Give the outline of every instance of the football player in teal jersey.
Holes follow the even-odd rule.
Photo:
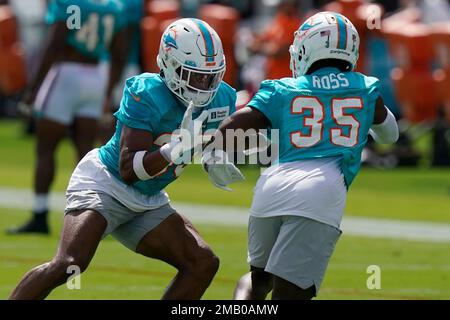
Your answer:
[[[384,104],[379,92],[380,84],[378,80],[353,71],[358,59],[359,37],[356,29],[346,17],[332,12],[322,12],[313,16],[300,26],[290,47],[292,78],[264,81],[259,90],[247,106],[225,120],[217,134],[222,134],[228,129],[263,129],[278,130],[279,155],[276,163],[263,172],[256,185],[250,211],[248,239],[248,260],[252,271],[240,279],[234,294],[234,299],[263,299],[272,290],[272,299],[310,299],[317,294],[336,243],[341,233],[340,227],[348,189],[360,169],[361,153],[370,133],[380,143],[394,143],[398,137],[398,129],[394,116]],[[204,157],[205,169],[227,155],[218,149],[214,160]],[[223,178],[226,185],[227,174],[223,173]]]
[[[36,164],[34,178],[34,200],[31,219],[21,227],[9,229],[7,233],[14,234],[34,233],[49,234],[49,228],[47,220],[49,192],[55,175],[55,152],[60,142],[66,136],[69,126],[73,131],[72,136],[79,160],[92,148],[97,132],[97,124],[102,115],[109,112],[112,90],[120,79],[123,67],[129,54],[130,41],[138,26],[132,9],[125,0],[82,0],[78,1],[62,0],[51,0],[48,6],[47,21],[50,26],[49,35],[37,73],[32,80],[21,104],[26,111],[34,104],[37,132]],[[106,59],[110,60],[110,67],[108,72]]]
[[[33,269],[27,273],[11,295],[11,299],[35,299],[44,298],[57,286],[68,279],[67,268],[73,265],[84,271],[91,260],[101,239],[110,234],[129,249],[147,257],[162,260],[179,270],[163,294],[163,299],[199,299],[208,287],[219,266],[219,260],[189,221],[172,208],[164,187],[176,179],[203,143],[203,134],[207,130],[215,131],[223,119],[235,111],[236,91],[222,81],[226,66],[221,41],[216,32],[205,22],[195,19],[181,19],[170,24],[162,36],[158,58],[160,74],[146,73],[127,79],[120,108],[115,114],[117,121],[116,132],[107,144],[90,152],[82,159],[73,173],[66,192],[67,203],[61,239],[56,256],[49,262]],[[237,181],[238,170],[230,164],[236,171],[234,176]]]
[[[107,143],[113,134],[114,134],[116,122],[113,113],[118,110],[122,96],[123,85],[127,79],[137,74],[142,73],[144,69],[143,64],[141,39],[142,37],[140,25],[145,13],[145,0],[127,0],[125,3],[127,7],[127,17],[130,22],[129,27],[133,29],[131,40],[129,38],[130,48],[121,77],[114,88],[111,99],[104,103],[107,112],[105,112],[101,120],[98,132],[98,139],[101,144]]]

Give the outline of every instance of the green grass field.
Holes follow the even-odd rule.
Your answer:
[[[343,234],[332,259],[318,299],[450,299],[450,244],[355,237]],[[404,220],[414,220],[450,223],[450,170],[418,168],[387,171],[364,168],[350,189],[345,215],[351,215]],[[162,263],[133,254],[112,239],[107,237],[102,243],[89,269],[81,278],[82,290],[71,290],[61,286],[50,295],[49,299],[158,299],[176,270]],[[18,224],[28,217],[29,211],[0,209],[0,298],[6,298],[14,286],[28,269],[51,258],[55,251],[62,219],[62,212],[51,212],[53,235],[49,237],[30,236],[12,237],[4,235],[2,231],[9,226]],[[242,227],[228,227],[213,225],[198,225],[199,231],[210,244],[221,259],[219,272],[203,299],[230,299],[237,279],[247,271],[246,258],[246,229]],[[190,166],[178,181],[169,187],[168,191],[174,201],[248,207],[251,201],[252,189],[259,174],[258,168],[243,168],[246,181],[234,187],[235,192],[227,193],[213,188],[199,166]],[[0,121],[0,187],[29,189],[32,184],[34,154],[33,138],[21,135],[21,124],[16,121]],[[65,141],[58,152],[58,170],[54,190],[64,191],[72,169],[75,164],[74,155],[69,143]],[[382,268],[381,290],[370,290],[366,288],[367,267],[374,264]]]

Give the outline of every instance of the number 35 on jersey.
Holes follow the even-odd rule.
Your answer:
[[[321,142],[324,136],[324,121],[326,117],[331,118],[334,123],[329,130],[329,138],[331,143],[337,146],[348,147],[352,147],[358,144],[360,123],[351,113],[351,109],[363,109],[363,100],[357,97],[353,98],[332,98],[330,108],[325,108],[324,104],[319,98],[310,96],[299,96],[292,99],[291,110],[291,115],[303,115],[303,123],[299,123],[299,128],[304,128],[308,130],[291,131],[290,136],[290,140],[292,145],[297,148],[304,148],[311,147]],[[346,135],[343,130],[346,126],[348,129]],[[329,114],[324,110],[330,110]]]

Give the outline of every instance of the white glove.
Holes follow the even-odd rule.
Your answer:
[[[387,115],[383,123],[379,124],[373,124],[370,129],[369,133],[374,139],[377,143],[386,144],[394,143],[398,140],[399,136],[399,131],[396,119],[390,110],[386,106]]]
[[[17,105],[17,109],[20,114],[26,117],[30,117],[32,115],[33,111],[33,105],[28,104],[22,101],[20,101]]]
[[[227,154],[222,150],[213,150],[213,151],[205,153],[202,158],[202,163],[203,167],[208,173],[209,178],[212,183],[217,187],[224,190],[229,191],[233,191],[226,185],[236,182],[241,181],[245,179],[240,171],[233,163],[229,162]]]
[[[191,101],[184,115],[180,128],[180,132],[174,136],[170,143],[164,145],[160,148],[160,152],[167,161],[177,164],[188,163],[192,160],[192,150],[196,150],[202,143],[202,125],[208,116],[208,111],[204,111],[193,121],[192,116],[194,106],[193,102]]]

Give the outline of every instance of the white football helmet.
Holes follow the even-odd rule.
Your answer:
[[[209,104],[213,99],[219,87],[224,75],[226,68],[225,58],[221,41],[217,33],[205,22],[198,19],[185,18],[176,21],[170,24],[163,33],[157,58],[157,63],[164,75],[164,80],[169,89],[187,106],[190,100],[198,107],[203,107]]]
[[[312,64],[319,60],[328,59],[337,59],[347,61],[352,71],[355,67],[358,59],[360,39],[356,29],[349,19],[339,13],[331,12],[320,12],[311,17],[302,24],[294,34],[294,40],[289,50],[291,56],[290,67],[295,78],[305,75]]]

